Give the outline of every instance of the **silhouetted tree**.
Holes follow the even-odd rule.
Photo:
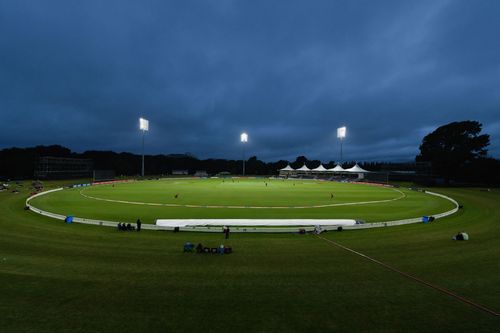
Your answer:
[[[336,166],[336,162],[334,161],[329,161],[328,163],[324,164],[323,164],[325,168],[330,169],[335,167]]]
[[[308,167],[312,169],[315,168],[319,167],[320,164],[322,164],[321,161],[317,160],[312,160],[308,162]]]
[[[485,134],[480,135],[482,124],[476,121],[463,121],[459,122],[454,122],[440,127],[431,133],[425,136],[420,147],[420,154],[416,156],[416,162],[431,162],[432,173],[450,179],[455,178],[466,165],[485,157],[487,153],[486,147],[489,145],[489,135]]]
[[[307,165],[309,161],[305,156],[298,156],[295,161],[296,162],[291,163],[291,166],[295,169],[302,167],[305,163]]]

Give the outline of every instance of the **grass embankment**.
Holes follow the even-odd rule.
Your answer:
[[[157,332],[188,331],[225,332],[262,331],[315,332],[403,331],[496,332],[500,327],[500,319],[402,277],[364,259],[334,247],[312,235],[269,235],[233,234],[228,242],[220,234],[175,233],[159,232],[119,232],[111,228],[73,224],[69,225],[22,210],[27,191],[18,194],[0,192],[0,332]],[[440,189],[458,200],[465,206],[457,215],[426,225],[421,224],[379,229],[326,233],[326,237],[499,311],[500,307],[500,225],[500,191],[481,192],[477,189]],[[199,255],[181,253],[184,241],[199,242],[215,246],[221,243],[232,245],[235,251],[232,255]],[[453,242],[451,236],[461,230],[466,230],[472,238],[467,242]]]

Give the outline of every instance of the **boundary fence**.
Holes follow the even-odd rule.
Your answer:
[[[295,226],[291,227],[248,227],[239,227],[231,226],[231,232],[264,233],[291,233],[303,230],[308,233],[315,230],[315,226],[309,226],[299,227]],[[364,229],[395,226],[417,223],[423,223],[423,217],[415,217],[417,218],[380,222],[374,222],[352,225],[354,226],[342,226],[342,229],[349,230]],[[149,224],[142,224],[141,229],[171,231],[175,230],[182,231],[209,232],[221,232],[221,227],[215,226],[201,226],[177,227],[166,227]],[[59,188],[38,193],[26,199],[26,206],[30,210],[38,214],[59,220],[65,220],[67,216],[59,214],[48,212],[33,206],[29,203],[34,198],[51,193],[63,190],[65,188]],[[453,214],[459,210],[459,205],[457,201],[452,198],[442,194],[434,192],[421,190],[421,191],[433,196],[437,196],[452,202],[455,206],[453,209],[439,214],[431,215],[436,219],[444,218]],[[73,217],[73,222],[91,225],[113,227],[117,228],[117,223],[122,223],[125,221],[112,221],[88,219],[77,217]],[[321,226],[319,218],[318,225],[320,225],[322,230],[338,230],[339,226]],[[224,220],[221,218],[221,226],[224,226]],[[129,220],[124,222],[131,223]]]

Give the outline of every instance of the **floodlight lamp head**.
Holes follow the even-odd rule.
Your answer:
[[[343,127],[337,128],[337,138],[342,139],[346,137],[346,128],[345,126]]]
[[[149,129],[149,121],[143,118],[140,118],[139,120],[140,130],[144,131],[148,131]]]
[[[244,133],[241,134],[240,139],[242,143],[244,143],[248,142],[248,134],[244,132]]]

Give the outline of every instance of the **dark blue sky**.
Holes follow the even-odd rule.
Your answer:
[[[201,158],[212,157],[241,158],[239,135],[244,130],[250,134],[246,153],[265,160],[292,159],[299,155],[329,161],[339,158],[335,129],[342,125],[348,126],[348,136],[344,143],[345,159],[362,161],[377,160],[413,160],[423,136],[441,125],[454,121],[477,120],[483,123],[485,132],[491,135],[490,155],[500,158],[500,0],[459,1],[231,1],[225,0],[203,1],[42,1],[2,0],[0,4],[0,108],[1,115],[0,147],[60,144],[77,151],[104,150],[140,152],[141,136],[137,119],[142,115],[150,120],[150,131],[146,137],[146,153],[175,153],[190,152]]]

